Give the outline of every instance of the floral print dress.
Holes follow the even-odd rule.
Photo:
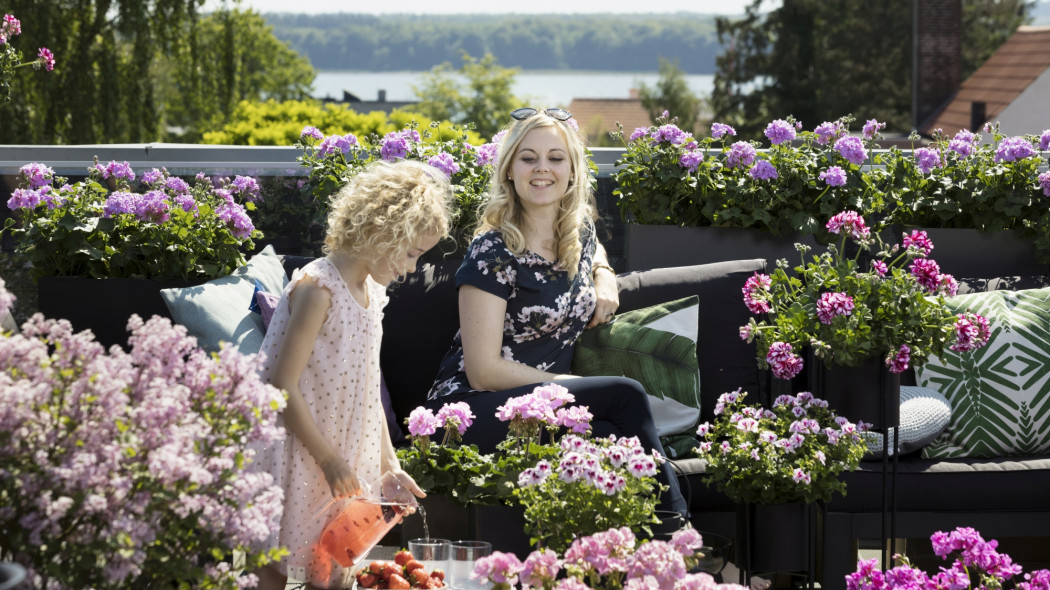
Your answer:
[[[593,226],[588,225],[581,229],[582,252],[576,276],[570,281],[568,273],[557,264],[529,250],[517,257],[509,250],[498,231],[494,230],[475,237],[462,264],[456,274],[456,286],[470,285],[505,299],[507,303],[502,342],[502,358],[554,373],[568,373],[571,367],[574,343],[594,313],[596,298],[591,272],[596,245]],[[436,400],[449,395],[474,391],[470,386],[465,373],[461,333],[457,332],[451,348],[441,363],[435,383],[428,395],[428,400]]]

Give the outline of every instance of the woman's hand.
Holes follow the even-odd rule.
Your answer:
[[[593,327],[601,323],[608,323],[613,319],[619,306],[618,288],[616,274],[605,264],[594,267],[593,281],[595,286],[596,302],[595,312],[586,328]]]
[[[345,459],[337,455],[333,454],[318,462],[332,493],[333,497],[349,497],[359,494],[361,490],[358,478]]]

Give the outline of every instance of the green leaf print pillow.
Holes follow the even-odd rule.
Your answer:
[[[699,368],[696,353],[699,299],[696,295],[689,297],[619,314],[612,321],[584,331],[575,344],[572,373],[583,376],[626,376],[640,381],[650,396],[650,403],[658,431],[669,457],[682,456],[696,444],[694,433],[700,414],[700,391]]]
[[[989,319],[991,336],[988,346],[966,353],[947,351],[940,357],[933,357],[923,366],[915,369],[919,385],[937,390],[948,399],[952,407],[951,419],[947,429],[922,451],[924,458],[989,457],[1038,454],[1050,451],[1050,288],[1025,290],[975,293],[946,298],[946,302],[956,314],[970,310]]]

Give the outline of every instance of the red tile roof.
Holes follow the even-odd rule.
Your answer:
[[[627,136],[638,127],[647,127],[651,125],[648,113],[643,107],[640,98],[611,99],[607,98],[596,99],[584,98],[574,98],[568,108],[582,129],[586,132],[590,145],[598,146],[599,135],[603,135],[605,140],[604,146],[617,145],[609,142],[607,133],[617,130],[616,122],[621,123]]]
[[[975,72],[965,81],[950,102],[927,122],[922,125],[920,132],[927,135],[934,129],[941,128],[949,137],[964,128],[969,129],[971,124],[971,106],[973,102],[985,102],[985,121],[995,121],[999,114],[1029,86],[1033,81],[1050,67],[1050,26],[1022,26]]]

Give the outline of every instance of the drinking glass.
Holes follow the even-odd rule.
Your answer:
[[[450,566],[451,543],[448,539],[427,538],[410,539],[407,544],[408,550],[416,560],[423,564],[427,572],[432,573],[438,569],[442,570],[447,576]]]
[[[489,542],[473,540],[460,540],[451,542],[451,561],[448,579],[450,587],[454,590],[483,590],[488,585],[486,580],[473,580],[470,576],[474,569],[476,560],[491,554],[493,548]]]

